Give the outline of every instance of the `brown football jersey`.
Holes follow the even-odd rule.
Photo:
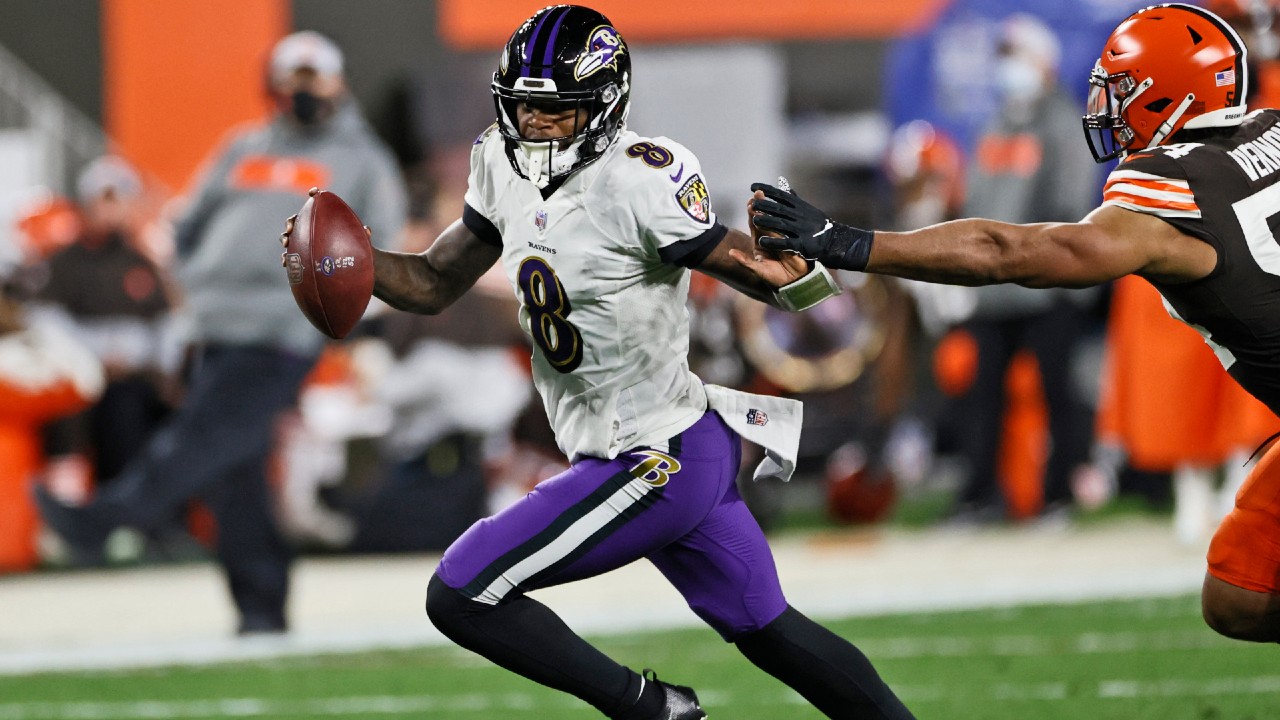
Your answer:
[[[1160,217],[1183,232],[1211,244],[1218,252],[1218,264],[1208,277],[1189,283],[1153,282],[1171,315],[1197,329],[1234,379],[1276,413],[1280,413],[1280,111],[1264,110],[1251,114],[1237,129],[1191,142],[1168,145],[1131,154],[1109,176],[1104,191],[1104,203]]]

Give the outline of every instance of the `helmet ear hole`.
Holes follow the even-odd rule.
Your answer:
[[[1148,103],[1143,106],[1148,112],[1159,113],[1166,109],[1172,102],[1171,98],[1161,98]]]

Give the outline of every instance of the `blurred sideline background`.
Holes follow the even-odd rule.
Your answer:
[[[695,334],[691,364],[704,380],[807,401],[800,473],[788,486],[744,485],[748,500],[770,533],[856,528],[1047,528],[1072,532],[1100,519],[1162,528],[1154,537],[1198,553],[1229,504],[1249,452],[1280,423],[1234,389],[1196,334],[1165,317],[1153,292],[1109,287],[1083,301],[1080,338],[1070,354],[1070,394],[1086,409],[1087,450],[1070,471],[1070,499],[1049,508],[1042,479],[1053,442],[1036,360],[1022,352],[1004,374],[996,471],[978,479],[961,437],[977,418],[957,414],[952,401],[973,386],[978,346],[963,328],[973,299],[849,275],[850,292],[802,317],[788,317],[739,300],[713,282],[697,279],[690,302]],[[513,0],[413,2],[406,0],[239,0],[233,3],[137,0],[6,2],[0,39],[0,266],[33,282],[52,253],[76,241],[85,208],[77,207],[76,181],[105,153],[134,167],[143,187],[130,217],[135,247],[163,273],[173,252],[167,222],[201,163],[227,131],[266,114],[265,61],[272,44],[296,28],[320,31],[345,50],[348,82],[366,117],[396,154],[410,190],[412,218],[402,247],[419,250],[460,213],[471,141],[494,117],[489,82],[501,43],[542,3]],[[599,0],[590,5],[608,15],[631,45],[635,76],[630,127],[640,133],[672,137],[700,156],[720,220],[744,230],[748,184],[786,174],[798,192],[850,224],[903,228],[926,216],[907,212],[914,191],[954,215],[963,205],[963,178],[980,162],[1017,169],[1019,145],[1000,152],[982,141],[1004,104],[998,61],[1010,50],[1009,17],[1027,14],[1051,30],[1060,45],[1055,73],[1063,92],[1082,106],[1088,72],[1104,39],[1121,18],[1147,3],[1124,0],[840,0],[705,2]],[[330,349],[278,437],[273,473],[281,522],[304,555],[440,551],[464,528],[563,467],[526,378],[528,346],[514,331],[515,300],[500,277],[439,318],[412,320],[374,309],[365,330]],[[0,572],[58,575],[72,559],[40,526],[29,500],[31,483],[51,482],[63,497],[87,497],[96,482],[92,456],[48,457],[44,419],[94,403],[88,396],[57,411],[13,413],[4,420]],[[213,527],[196,502],[179,537],[121,533],[111,539],[108,564],[204,563]],[[1274,58],[1273,3],[1211,2],[1241,23],[1264,77]],[[143,362],[167,403],[180,402],[180,339],[146,350]],[[959,500],[975,481],[997,488],[994,503],[974,509]],[[111,330],[101,362],[142,352]],[[156,322],[182,316],[181,290],[171,288],[172,311]],[[275,244],[281,226],[262,227],[262,244]],[[477,352],[494,350],[504,359],[481,366]],[[1061,142],[1085,154],[1077,129]]]

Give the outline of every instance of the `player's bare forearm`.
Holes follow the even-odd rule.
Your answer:
[[[999,223],[973,219],[966,219],[936,225],[909,232],[876,232],[866,271],[931,282],[975,286],[1003,282],[1013,275],[1007,267],[1017,244]]]
[[[743,286],[732,280],[722,279],[721,281],[728,285],[739,292],[754,300],[767,304],[776,308],[781,308],[780,304],[775,295],[772,291],[766,291],[759,287],[754,285],[748,286]]]
[[[444,231],[428,250],[419,254],[400,253],[375,249],[375,278],[374,295],[398,309],[423,314],[436,314],[451,304],[471,287],[476,281],[501,256],[498,249],[480,240],[465,227],[461,221],[457,221]]]
[[[1190,278],[1203,271],[1204,249],[1192,249],[1162,262],[1160,255],[1167,254],[1166,240],[1176,240],[1180,233],[1159,219],[1103,205],[1079,223],[1014,224],[973,218],[943,223],[908,232],[874,232],[841,223],[786,188],[753,182],[749,213],[760,247],[775,251],[792,251],[821,262],[827,267],[879,273],[938,283],[968,285],[1015,283],[1030,287],[1082,287],[1101,283],[1137,271]]]
[[[801,257],[788,253],[773,253],[756,247],[752,238],[736,230],[729,230],[726,236],[697,269],[717,279],[751,298],[781,308],[775,290],[804,276],[809,270],[809,264]]]
[[[1107,246],[1107,238],[1102,230],[1086,223],[1048,223],[1019,225],[982,219],[963,219],[940,224],[908,232],[876,232],[866,271],[937,283],[974,286],[1002,283],[1014,283],[1030,287],[1082,287],[1100,283],[1134,270],[1140,263],[1121,256]]]
[[[432,278],[436,276],[424,254],[411,254],[386,251],[374,248],[375,274],[374,295],[397,309],[425,314],[436,314],[444,305],[437,300]]]

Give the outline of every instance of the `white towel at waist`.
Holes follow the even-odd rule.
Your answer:
[[[705,387],[709,408],[719,414],[729,427],[746,439],[763,447],[766,455],[754,472],[754,480],[769,479],[789,480],[795,466],[802,423],[803,405],[799,400],[751,394],[708,383]]]

